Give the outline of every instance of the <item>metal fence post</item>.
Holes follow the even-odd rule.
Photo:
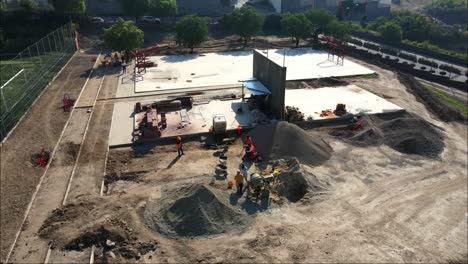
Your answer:
[[[55,50],[58,52],[57,46],[58,48],[57,43],[55,36],[55,31],[51,33],[54,39],[55,46]]]

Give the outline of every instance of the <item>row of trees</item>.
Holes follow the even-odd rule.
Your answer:
[[[400,12],[393,14],[392,18],[387,18],[381,17],[368,24],[366,29],[380,33],[384,40],[390,43],[399,43],[404,39],[417,42],[424,42],[426,41],[434,44],[443,46],[449,43],[465,43],[467,35],[466,29],[459,27],[453,27],[450,29],[445,28],[434,22],[429,18],[425,16],[408,12]]]
[[[349,33],[349,28],[348,24],[338,21],[330,12],[323,10],[311,10],[303,14],[286,14],[281,16],[280,25],[283,32],[294,39],[297,47],[301,39],[306,39],[312,35],[316,36],[321,33],[325,33],[340,39],[346,38]],[[234,10],[231,14],[225,16],[222,21],[227,30],[240,36],[245,46],[250,39],[262,30],[265,22],[265,17],[251,8],[243,7]],[[142,46],[144,33],[136,27],[134,23],[119,19],[113,26],[105,30],[105,41],[110,48],[118,50],[131,50]],[[177,43],[189,48],[193,51],[194,47],[198,46],[208,38],[208,18],[193,16],[185,16],[176,24],[176,37]]]
[[[83,14],[86,9],[85,0],[48,0],[48,3],[53,7],[54,11],[60,14]],[[22,10],[30,12],[34,12],[39,10],[39,8],[37,0],[20,0],[19,5]],[[6,0],[0,0],[0,13],[6,12],[7,10]]]
[[[177,5],[176,0],[120,0],[124,14],[130,16],[137,18],[142,15],[167,16],[173,16],[177,14]],[[76,15],[84,14],[86,10],[85,0],[48,0],[49,4],[53,7],[54,11],[61,14]],[[37,11],[39,8],[37,0],[19,0],[19,6],[26,11]],[[6,11],[6,0],[0,0],[0,12]]]

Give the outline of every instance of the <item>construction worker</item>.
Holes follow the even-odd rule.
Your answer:
[[[242,195],[242,193],[244,177],[239,169],[238,171],[237,169],[237,173],[234,178],[236,182],[237,186],[237,193],[240,195]]]
[[[184,155],[184,153],[182,145],[182,140],[180,136],[177,136],[176,141],[176,147],[178,152],[178,156]]]
[[[239,169],[244,177],[244,179],[246,179],[247,181],[248,170],[246,166],[242,163],[243,164],[241,164]]]
[[[247,136],[245,140],[245,144],[249,145],[252,144],[252,140],[250,136]]]

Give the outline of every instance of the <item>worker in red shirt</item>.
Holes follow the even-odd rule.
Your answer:
[[[184,155],[184,153],[182,145],[182,140],[180,136],[179,135],[176,139],[176,147],[178,152],[178,156]]]
[[[247,136],[245,140],[245,144],[248,145],[252,144],[252,140],[250,136]]]

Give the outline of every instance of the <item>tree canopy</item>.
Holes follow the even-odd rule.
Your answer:
[[[335,20],[331,22],[328,25],[326,29],[326,33],[329,34],[334,37],[341,40],[346,40],[348,37],[350,33],[350,26],[346,23]]]
[[[39,9],[37,1],[31,0],[21,0],[19,3],[21,8],[26,11],[35,11]]]
[[[284,15],[281,21],[282,28],[284,32],[295,39],[295,46],[298,47],[300,39],[306,39],[310,34],[312,29],[312,25],[311,23],[304,14],[288,14]]]
[[[317,33],[322,33],[325,29],[329,23],[330,23],[336,19],[334,15],[328,11],[323,9],[311,9],[305,13],[305,15],[312,24]]]
[[[231,15],[229,20],[231,24],[231,28],[234,33],[242,37],[244,41],[244,46],[246,46],[249,39],[256,34],[262,29],[264,22],[264,16],[258,13],[253,9],[248,7],[236,8]]]
[[[384,26],[379,27],[379,33],[380,31],[382,37],[386,42],[391,43],[400,43],[402,38],[402,33],[401,29],[399,25],[393,22],[388,22],[383,25]]]
[[[197,46],[207,39],[208,35],[208,29],[207,20],[204,18],[196,16],[185,16],[177,23],[176,28],[177,38],[178,42],[185,46],[190,48],[192,53],[195,46]]]
[[[64,14],[82,14],[85,12],[86,8],[85,0],[48,0],[48,1],[54,8],[56,12]]]
[[[6,12],[7,8],[6,4],[6,0],[0,0],[0,13]]]
[[[135,25],[133,21],[124,21],[123,19],[119,18],[111,27],[104,30],[104,39],[106,46],[114,50],[121,51],[125,50],[126,51],[134,50],[142,46],[144,39],[144,32]]]
[[[175,16],[177,13],[177,4],[176,0],[149,0],[148,5],[148,13],[151,15],[164,17],[169,16]]]

